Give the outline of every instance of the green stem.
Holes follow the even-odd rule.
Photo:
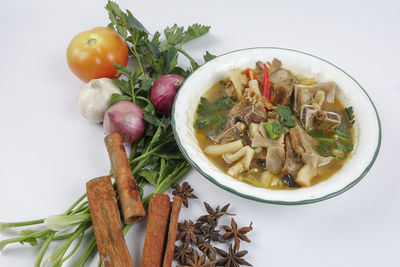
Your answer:
[[[70,213],[83,199],[88,195],[86,193],[84,194],[76,201],[69,207],[65,213],[66,214]]]
[[[198,63],[185,51],[180,47],[175,47],[177,50],[178,51],[186,57],[190,62],[193,68],[193,66],[198,66]]]
[[[63,258],[61,262],[63,263],[69,259],[77,250],[80,246],[83,240],[84,236],[84,230],[81,234],[81,235],[77,243],[73,249],[67,256]]]
[[[43,243],[41,248],[35,261],[34,266],[35,267],[40,267],[40,265],[42,261],[43,257],[49,246],[52,240],[54,240],[53,238],[55,234],[55,232],[52,232],[47,238],[44,243]]]
[[[36,220],[26,221],[20,222],[4,223],[0,223],[0,231],[11,228],[16,227],[26,226],[39,224],[44,223],[44,219],[40,219]]]
[[[30,234],[20,237],[8,239],[0,241],[0,251],[8,244],[13,243],[25,241],[25,240],[33,238],[37,238],[48,235],[48,234],[52,232],[52,230],[48,229],[44,229],[46,230],[36,231]]]
[[[136,49],[136,45],[134,43],[132,47],[129,47],[130,51],[131,51],[135,58],[138,63],[138,65],[141,71],[141,75],[143,80],[147,79],[146,78],[146,77],[142,63],[139,55]],[[134,100],[134,95],[132,95],[132,96]]]
[[[88,201],[86,201],[84,202],[69,214],[69,215],[73,215],[80,212],[85,211],[87,208]]]
[[[90,256],[92,252],[96,247],[96,241],[95,237],[93,237],[81,255],[78,259],[74,266],[75,267],[83,267],[86,262]]]
[[[66,252],[72,243],[80,234],[85,232],[86,229],[90,227],[91,223],[83,223],[79,225],[79,226],[73,233],[69,239],[51,256],[45,260],[45,263],[49,263],[53,266],[61,266],[63,257]]]
[[[137,162],[142,160],[150,155],[154,153],[163,146],[168,143],[172,141],[174,139],[167,138],[166,140],[157,146],[145,153],[144,153],[138,157],[137,157],[130,161],[130,163],[131,165]]]

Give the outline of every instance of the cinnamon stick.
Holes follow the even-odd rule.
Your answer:
[[[172,204],[172,208],[170,216],[169,224],[168,237],[164,254],[163,267],[171,267],[173,259],[176,240],[177,231],[178,227],[179,214],[181,209],[182,203],[182,199],[178,196],[174,196]]]
[[[135,183],[134,179],[127,156],[121,137],[118,133],[114,133],[105,137],[105,142],[108,152],[113,172],[119,195],[124,221],[127,224],[131,224],[144,218],[146,214]]]
[[[87,197],[91,214],[94,232],[102,266],[109,267],[132,267],[133,265],[132,259],[130,255],[123,235],[116,197],[112,184],[111,179],[108,175],[107,176],[95,178],[87,182],[86,186],[87,192]]]
[[[141,267],[150,267],[161,266],[166,234],[168,226],[168,222],[170,210],[170,200],[168,195],[160,193],[152,195],[149,205],[148,212],[148,219],[146,227],[146,232],[144,245],[143,250],[143,254],[141,263]]]

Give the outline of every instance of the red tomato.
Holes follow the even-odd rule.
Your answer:
[[[128,47],[125,41],[117,32],[105,27],[96,27],[94,29],[80,33],[73,38],[67,49],[67,62],[72,72],[83,81],[87,82],[92,79],[105,77],[114,78],[117,72],[112,63],[126,66],[128,59]]]

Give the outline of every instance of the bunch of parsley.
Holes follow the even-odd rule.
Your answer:
[[[109,1],[106,6],[110,20],[108,27],[116,31],[124,38],[128,45],[130,54],[137,61],[137,66],[132,70],[120,65],[115,64],[118,74],[122,74],[122,78],[113,80],[114,84],[122,91],[123,95],[113,94],[111,101],[111,105],[121,101],[132,101],[141,107],[146,125],[146,130],[142,137],[133,144],[129,157],[129,161],[140,193],[145,207],[147,207],[151,194],[143,198],[143,190],[145,185],[149,184],[154,187],[153,193],[164,192],[185,175],[191,167],[181,154],[174,139],[170,118],[156,112],[150,98],[150,92],[153,82],[162,75],[171,73],[178,74],[186,78],[190,73],[199,67],[199,63],[195,60],[182,48],[183,44],[203,35],[209,31],[209,26],[194,24],[185,29],[176,25],[166,28],[163,32],[166,41],[161,41],[161,32],[150,34],[146,29],[133,15],[128,9],[124,13],[116,3]],[[15,227],[44,224],[46,229],[35,231],[28,230],[22,231],[20,237],[0,241],[0,250],[7,244],[18,242],[39,245],[39,240],[43,240],[34,266],[40,266],[45,253],[54,240],[63,240],[62,245],[44,262],[53,266],[60,266],[66,261],[77,251],[85,237],[91,239],[81,254],[74,266],[83,266],[95,249],[96,244],[91,227],[90,210],[84,193],[64,214],[55,216],[56,226],[64,226],[63,233],[57,228],[52,227],[43,219],[12,223],[0,223],[0,230]],[[190,62],[190,67],[184,69],[178,65],[178,55],[184,55]],[[215,57],[207,51],[203,57],[206,62]],[[126,225],[123,230],[125,235],[132,225]],[[75,244],[72,249],[71,244]]]

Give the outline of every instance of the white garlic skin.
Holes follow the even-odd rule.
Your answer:
[[[106,78],[101,78],[97,79],[93,79],[87,83],[82,86],[79,92],[77,99],[77,104],[81,115],[88,119],[91,123],[101,123],[107,110],[110,106],[110,100],[113,93],[122,94],[119,88],[113,84],[112,79]]]

